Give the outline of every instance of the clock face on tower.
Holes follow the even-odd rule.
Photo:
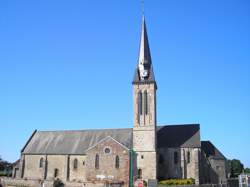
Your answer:
[[[143,80],[144,79],[148,76],[149,72],[148,71],[142,62],[140,62],[139,66],[139,70],[140,76]]]
[[[148,76],[148,71],[144,69],[141,73],[141,77],[145,78],[146,77]]]

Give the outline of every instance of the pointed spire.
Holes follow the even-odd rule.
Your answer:
[[[148,67],[149,68],[151,64],[151,57],[149,45],[148,39],[146,26],[144,14],[142,20],[141,37],[140,43],[139,58],[139,66],[142,65],[144,65]]]
[[[140,46],[139,51],[138,66],[137,66],[134,78],[133,83],[146,82],[155,82],[155,80],[152,65],[150,50],[147,33],[146,24],[144,15],[143,14],[141,31]]]

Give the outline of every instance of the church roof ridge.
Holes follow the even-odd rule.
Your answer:
[[[133,128],[108,128],[102,129],[96,128],[98,129],[82,129],[76,130],[78,129],[73,130],[69,130],[65,129],[66,130],[37,130],[37,132],[45,133],[52,132],[52,133],[57,132],[78,132],[93,131],[103,131],[107,130],[105,131],[112,130],[130,130]]]
[[[49,132],[78,132],[93,131],[97,131],[114,130],[131,130],[132,128],[127,127],[125,128],[106,128],[104,129],[100,128],[90,129],[92,128],[88,129],[81,129],[69,130],[65,129],[59,130],[36,130],[36,132],[46,133]],[[200,124],[198,123],[185,123],[181,124],[157,124],[157,127],[163,127],[168,126],[172,127],[177,126],[188,126],[195,125],[200,126]]]
[[[169,126],[171,127],[180,126],[178,127],[183,126],[200,126],[200,123],[184,123],[182,124],[158,124],[157,127],[162,127]]]

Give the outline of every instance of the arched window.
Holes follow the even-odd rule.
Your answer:
[[[42,158],[40,158],[39,164],[39,168],[42,168],[43,167],[44,159]]]
[[[142,95],[141,91],[139,91],[138,96],[138,114],[141,115],[142,115]]]
[[[96,154],[95,161],[95,169],[99,169],[99,156],[100,155]]]
[[[59,170],[57,168],[55,169],[54,170],[54,178],[58,177]]]
[[[174,163],[177,164],[178,162],[178,152],[174,152]]]
[[[147,115],[148,113],[148,95],[146,89],[144,92],[144,114]]]
[[[141,179],[142,177],[142,169],[138,169],[138,179]]]
[[[78,160],[76,159],[74,159],[73,166],[74,169],[77,169],[78,165]]]
[[[115,159],[115,168],[118,169],[119,169],[119,168],[120,162],[119,164],[120,160],[119,162],[119,156],[117,155]]]
[[[191,154],[190,156],[190,151],[188,151],[187,154],[187,163],[190,163],[190,158]]]

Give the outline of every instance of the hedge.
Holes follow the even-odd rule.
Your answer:
[[[165,180],[159,181],[159,184],[164,185],[191,185],[195,183],[194,179],[169,179]]]

